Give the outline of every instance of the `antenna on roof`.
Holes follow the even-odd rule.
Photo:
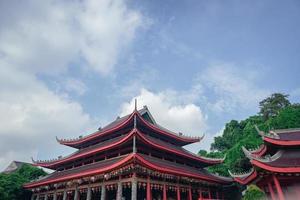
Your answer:
[[[135,99],[135,112],[137,109],[137,99]]]

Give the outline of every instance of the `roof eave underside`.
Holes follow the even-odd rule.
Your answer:
[[[132,161],[137,162],[146,167],[152,168],[162,173],[173,174],[173,175],[184,176],[191,178],[203,180],[214,183],[223,184],[229,184],[233,181],[228,178],[216,176],[199,170],[198,174],[189,167],[183,165],[179,168],[176,164],[164,160],[160,165],[156,162],[152,160],[153,158],[146,159],[145,155],[135,154],[130,154],[115,160],[115,162],[109,163],[109,166],[99,167],[102,163],[100,162],[92,164],[61,172],[56,172],[52,174],[46,178],[35,182],[29,183],[24,185],[25,188],[32,188],[37,187],[43,185],[67,181],[71,179],[81,178],[86,176],[90,176],[107,172],[118,168],[126,165],[132,163]],[[90,168],[87,170],[83,169],[85,168]],[[102,162],[108,162],[107,160]],[[172,164],[175,167],[171,167]],[[67,173],[65,175],[62,173]]]
[[[48,162],[36,162],[35,165],[52,169],[57,169],[57,166],[65,164],[67,162],[87,156],[92,155],[90,154],[98,153],[102,151],[114,148],[127,142],[135,135],[144,142],[144,143],[156,148],[185,157],[198,162],[201,162],[201,166],[202,165],[208,166],[222,163],[226,157],[218,159],[208,158],[196,155],[188,151],[181,147],[178,147],[160,140],[152,138],[151,136],[147,136],[139,131],[134,129],[129,133],[116,139],[112,140],[110,144],[106,140],[107,145],[101,145],[101,143],[96,145],[88,151],[77,150],[78,154],[74,153],[62,159]]]
[[[251,163],[255,166],[262,169],[273,172],[284,173],[300,173],[300,154],[299,150],[280,150],[272,156],[266,157],[261,157],[253,154],[245,148],[243,146],[243,150],[247,158],[248,157],[249,158]]]

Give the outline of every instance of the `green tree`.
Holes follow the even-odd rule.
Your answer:
[[[290,102],[288,99],[288,95],[283,94],[279,93],[274,93],[269,97],[265,99],[260,102],[259,103],[260,112],[258,113],[261,114],[263,116],[264,120],[268,120],[271,117],[273,117],[277,115],[278,114],[280,110],[292,104]]]
[[[208,170],[214,173],[217,173],[221,175],[228,176],[228,170],[235,172],[242,172],[247,171],[252,167],[249,161],[241,150],[242,146],[244,146],[249,149],[258,148],[262,143],[262,139],[255,129],[256,124],[261,130],[268,131],[272,129],[300,128],[300,104],[293,104],[287,103],[282,104],[282,108],[275,112],[273,112],[272,116],[267,121],[262,114],[258,115],[251,116],[244,120],[239,121],[235,120],[232,120],[226,124],[222,135],[214,138],[214,142],[211,144],[211,148],[212,152],[199,151],[199,155],[210,157],[221,157],[226,155],[226,160],[222,164],[214,166],[209,167]],[[267,99],[278,96],[274,94]],[[285,99],[289,95],[284,95]]]
[[[253,185],[250,185],[247,189],[245,195],[243,196],[243,200],[265,200],[266,198],[266,196],[264,192],[260,190],[257,186]]]
[[[24,184],[41,176],[45,176],[47,174],[41,169],[37,168],[30,165],[25,164],[18,170],[17,171],[10,174],[0,174],[0,199],[3,200],[18,200],[29,199],[30,193],[29,191],[23,189],[23,184]]]

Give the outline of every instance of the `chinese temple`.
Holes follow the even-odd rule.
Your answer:
[[[244,154],[249,158],[253,168],[248,172],[241,174],[236,174],[230,173],[234,180],[243,185],[247,185],[251,183],[255,184],[265,192],[270,199],[275,200],[293,200],[300,199],[300,129],[273,130],[268,133],[261,131],[256,127],[257,131],[262,137],[264,143],[257,150],[249,150],[243,147]]]
[[[73,154],[48,161],[33,160],[35,166],[45,167],[54,170],[54,172],[44,177],[24,185],[25,188],[33,192],[32,200],[150,200],[188,200],[221,199],[231,199],[227,191],[231,187],[233,182],[232,178],[228,178],[209,173],[205,168],[214,165],[222,163],[224,159],[208,158],[194,154],[184,149],[183,146],[201,141],[202,137],[193,137],[185,136],[181,133],[175,133],[157,124],[153,117],[146,106],[139,110],[135,107],[134,111],[130,114],[123,117],[119,117],[114,121],[106,126],[89,135],[73,139],[57,139],[58,143],[77,149]]]

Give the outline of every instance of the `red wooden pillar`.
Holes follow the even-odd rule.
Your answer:
[[[285,200],[282,189],[278,180],[276,176],[274,174],[273,176],[273,181],[274,181],[278,196],[279,200]]]
[[[216,198],[219,199],[219,191],[217,189],[216,194]]]
[[[151,188],[150,181],[150,177],[148,177],[147,182],[147,193],[146,191],[147,195],[146,193],[147,197],[147,200],[151,200]]]
[[[165,187],[167,187],[165,183],[163,186],[163,200],[167,200],[167,188]]]
[[[189,194],[188,200],[192,200],[192,189],[190,185],[189,189],[189,193],[188,196]]]
[[[209,199],[211,199],[211,190],[209,188],[208,191]]]
[[[180,192],[180,186],[178,184],[177,189],[177,200],[181,200],[181,195],[180,194],[181,190]]]
[[[272,187],[271,182],[268,182],[268,187],[270,194],[272,200],[276,200],[274,191]]]
[[[198,200],[202,200],[202,191],[203,190],[199,189],[199,196]]]

